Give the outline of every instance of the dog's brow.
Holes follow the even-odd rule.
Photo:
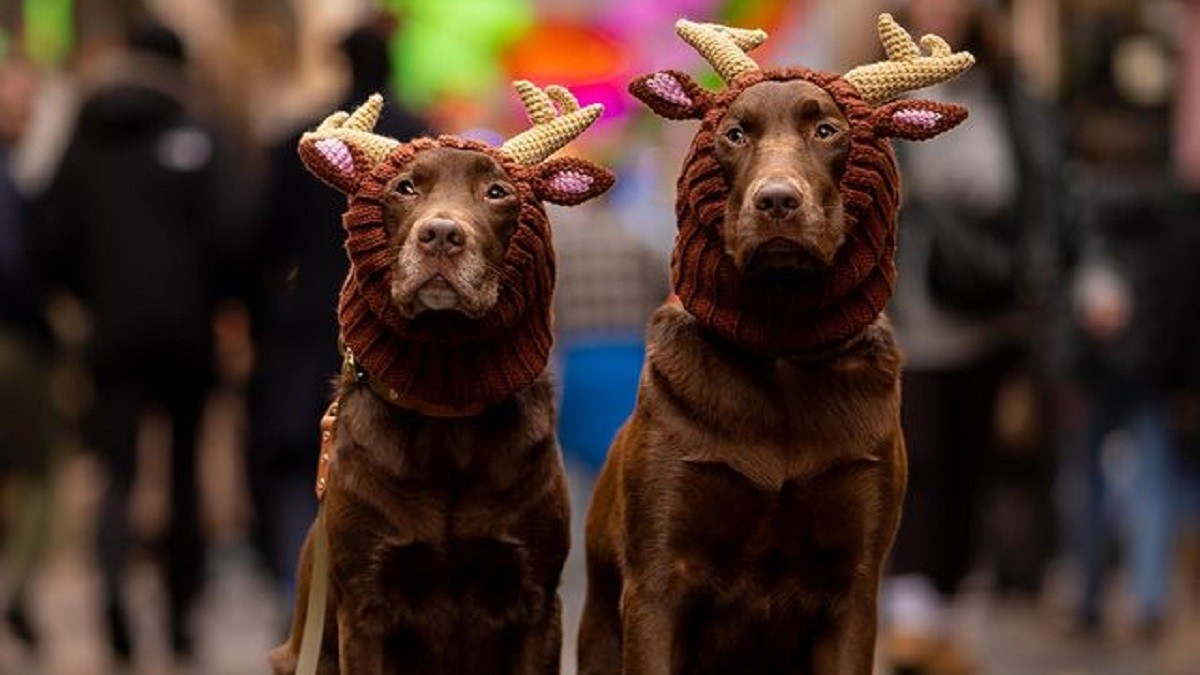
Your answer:
[[[821,102],[814,98],[805,98],[800,104],[798,108],[798,112],[801,118],[806,119],[817,117],[822,115],[824,111]]]
[[[470,161],[466,168],[472,175],[478,179],[492,179],[506,176],[505,172],[492,158],[485,155],[476,153],[470,157]]]
[[[427,181],[435,176],[436,172],[432,166],[418,159],[411,166],[410,174],[413,181]]]

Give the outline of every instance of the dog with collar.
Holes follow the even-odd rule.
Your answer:
[[[293,675],[300,659],[315,568],[326,567],[327,601],[317,674],[374,675],[398,673],[557,674],[562,640],[558,582],[569,544],[569,510],[564,471],[555,436],[554,395],[545,373],[551,343],[550,314],[555,259],[544,202],[573,206],[604,193],[614,181],[610,172],[580,158],[546,158],[588,128],[602,113],[599,104],[582,108],[565,88],[516,83],[534,126],[497,148],[449,135],[403,143],[371,133],[382,102],[375,96],[352,114],[336,113],[301,140],[299,152],[308,169],[350,199],[343,220],[351,269],[339,297],[338,314],[347,362],[324,428],[319,488],[324,510],[306,543],[299,564],[297,606],[291,638],[270,654],[276,675]]]

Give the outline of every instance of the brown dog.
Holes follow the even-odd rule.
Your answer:
[[[880,32],[894,59],[840,76],[797,69],[762,71],[743,52],[766,38],[759,32],[680,22],[679,32],[715,65],[731,87],[720,95],[709,94],[680,72],[665,71],[637,79],[630,90],[661,116],[703,120],[679,181],[679,235],[671,266],[677,298],[656,312],[649,330],[649,348],[635,412],[617,437],[599,479],[587,524],[588,592],[580,638],[580,675],[763,674],[867,675],[872,671],[879,575],[898,525],[907,474],[899,417],[899,356],[882,310],[891,292],[898,187],[889,137],[928,139],[963,120],[963,109],[921,100],[878,106],[897,93],[878,82],[932,83],[968,68],[972,59],[926,37],[935,54],[921,57],[908,35],[886,16]]]
[[[578,159],[541,161],[592,123],[600,113],[596,106],[580,110],[564,89],[541,91],[527,84],[519,88],[534,116],[535,128],[497,149],[449,136],[403,144],[370,134],[379,104],[374,100],[352,116],[337,114],[301,142],[301,154],[310,170],[352,197],[344,219],[352,268],[339,304],[339,319],[350,358],[338,388],[323,519],[329,542],[329,595],[318,673],[362,675],[393,673],[557,674],[561,633],[558,581],[568,548],[569,522],[565,477],[554,434],[554,396],[544,373],[550,343],[549,312],[554,271],[549,226],[541,201],[573,205],[604,192],[613,182],[609,172]],[[291,675],[296,670],[312,579],[314,535],[311,531],[300,560],[297,610],[290,639],[270,655],[275,673]],[[557,116],[551,98],[564,110]]]

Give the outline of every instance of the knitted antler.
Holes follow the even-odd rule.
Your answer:
[[[315,139],[319,149],[333,149],[333,143],[326,139],[334,139],[359,150],[373,164],[383,160],[401,143],[397,140],[374,134],[373,129],[378,120],[382,110],[383,100],[379,94],[374,94],[351,114],[341,111],[336,112],[327,117],[316,130],[305,134],[304,139]]]
[[[879,35],[889,60],[856,67],[842,77],[854,85],[865,100],[875,107],[890,100],[905,92],[919,89],[953,79],[970,68],[976,60],[968,51],[954,53],[945,39],[931,33],[922,37],[920,44],[929,51],[929,56],[923,56],[920,48],[908,32],[895,21],[891,14],[880,14],[878,25]]]
[[[757,29],[739,29],[711,23],[702,24],[680,19],[675,24],[678,35],[701,54],[707,60],[726,83],[731,83],[736,76],[747,71],[760,69],[758,64],[746,54],[762,44],[768,37],[765,31]]]
[[[520,164],[538,164],[579,136],[599,118],[603,111],[603,105],[596,103],[581,108],[576,98],[566,89],[557,85],[549,85],[543,91],[529,81],[518,80],[514,84],[533,126],[506,141],[500,148]]]

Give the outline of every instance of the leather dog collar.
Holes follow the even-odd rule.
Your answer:
[[[484,402],[479,402],[454,408],[434,404],[404,397],[394,388],[390,387],[371,376],[355,358],[352,350],[343,345],[342,350],[343,355],[342,376],[344,382],[349,381],[367,387],[372,394],[392,406],[408,411],[431,417],[451,418],[472,416],[482,412],[487,406]]]

